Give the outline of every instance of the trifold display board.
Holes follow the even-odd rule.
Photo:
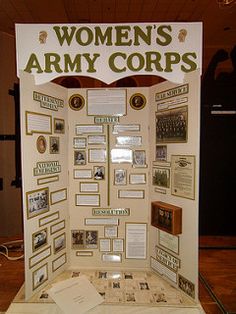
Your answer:
[[[50,82],[36,86],[34,75],[28,73],[30,65],[40,75],[39,62],[35,59],[28,62],[27,68],[18,66],[20,81],[22,162],[25,258],[25,296],[27,300],[66,269],[131,270],[152,270],[189,296],[193,300],[198,301],[198,209],[200,110],[200,69],[184,73],[182,83],[164,82],[150,87],[128,88],[93,88],[68,89]],[[176,54],[171,63],[177,64]],[[184,40],[179,37],[179,42],[184,45]],[[25,55],[17,57],[26,60]],[[183,30],[183,25],[179,25],[178,29]]]

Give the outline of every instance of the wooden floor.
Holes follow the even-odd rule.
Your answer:
[[[207,314],[217,314],[221,313],[228,314],[236,314],[236,237],[200,237],[199,262],[199,299],[204,309]],[[24,279],[24,260],[8,261],[4,256],[0,255],[0,311],[6,311],[14,297],[23,283]],[[11,255],[19,255],[23,252],[11,252]],[[7,239],[0,238],[0,243],[7,241]]]

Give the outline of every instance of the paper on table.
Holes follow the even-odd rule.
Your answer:
[[[52,288],[48,290],[49,295],[62,310],[66,314],[80,314],[84,313],[90,309],[103,302],[104,300],[99,294],[94,287],[85,276],[80,276],[82,277],[77,277],[62,281],[55,284]]]

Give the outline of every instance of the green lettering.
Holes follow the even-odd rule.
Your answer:
[[[60,56],[58,54],[54,53],[46,53],[45,56],[45,73],[52,73],[53,71],[52,67],[56,71],[54,72],[61,73],[63,72],[59,64],[60,60]]]
[[[146,28],[147,32],[145,33],[142,28],[141,28],[138,26],[134,26],[134,42],[133,44],[137,46],[140,45],[139,37],[148,45],[152,44],[151,43],[151,34],[152,26],[146,26]]]
[[[127,41],[129,33],[129,32],[131,29],[131,27],[129,26],[117,26],[115,27],[116,33],[116,41],[115,45],[118,46],[131,46],[132,42],[132,40],[131,39]]]
[[[76,33],[76,39],[78,44],[82,46],[86,46],[90,44],[93,40],[93,34],[92,30],[88,27],[82,27],[78,29]],[[85,38],[84,37],[83,32],[87,37],[87,39]]]
[[[146,57],[146,66],[145,71],[149,72],[153,71],[152,64],[155,66],[156,71],[162,72],[163,70],[160,63],[161,58],[161,54],[158,52],[152,51],[150,51],[145,53]]]
[[[169,45],[171,43],[172,39],[171,35],[167,32],[164,30],[168,30],[170,33],[172,30],[172,29],[170,25],[162,25],[157,28],[157,34],[161,36],[162,37],[163,37],[163,40],[161,40],[161,38],[157,37],[156,40],[156,42],[158,45],[165,46]]]
[[[79,54],[76,55],[73,61],[72,61],[70,56],[69,54],[65,54],[64,57],[65,67],[64,72],[67,73],[71,71],[80,72],[81,72],[81,55]]]
[[[103,35],[102,31],[100,27],[95,27],[95,40],[94,44],[98,46],[98,45],[103,44],[106,42],[106,46],[111,46],[112,44],[112,27],[107,27]]]
[[[29,73],[32,73],[32,69],[34,68],[37,69],[36,73],[41,73],[43,72],[42,68],[41,68],[36,55],[35,54],[31,54],[31,55],[26,66],[24,70],[25,71]]]
[[[68,46],[70,46],[72,40],[75,32],[76,28],[75,26],[70,27],[70,35],[68,32],[68,27],[66,26],[61,26],[63,27],[58,26],[54,26],[53,28],[57,36],[57,38],[61,46],[65,43],[63,42],[66,41]],[[62,29],[63,33],[61,34],[60,30],[61,31]]]
[[[188,68],[183,65],[181,65],[181,70],[186,73],[196,70],[197,66],[197,65],[194,61],[189,58],[190,57],[191,57],[196,60],[197,58],[196,53],[184,53],[182,57],[182,61],[188,65],[189,65],[189,68]]]
[[[83,55],[83,56],[86,60],[88,63],[88,68],[87,72],[96,72],[96,70],[94,66],[94,64],[97,59],[100,55],[101,54],[94,54],[92,59],[90,56],[90,54],[86,53],[84,54]]]
[[[120,72],[124,72],[126,69],[125,65],[123,68],[119,68],[115,66],[115,59],[118,57],[120,57],[125,60],[126,58],[126,54],[119,52],[117,52],[113,54],[109,57],[108,63],[109,61],[109,66],[113,72],[120,73]]]
[[[141,54],[137,53],[134,53],[130,55],[127,60],[127,64],[129,69],[133,71],[140,71],[144,66],[145,62],[144,58]],[[136,59],[137,61],[135,66],[134,63],[136,63],[132,61]]]
[[[166,72],[170,72],[174,71],[172,69],[172,65],[174,64],[178,64],[180,61],[180,55],[178,53],[172,52],[168,52],[164,54],[166,57],[166,67],[164,71]]]

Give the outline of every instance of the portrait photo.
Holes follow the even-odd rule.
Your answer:
[[[50,154],[58,154],[59,152],[59,137],[49,137],[50,147],[49,152],[50,150]]]
[[[32,251],[34,252],[39,249],[40,249],[46,245],[47,245],[47,228],[44,229],[39,231],[38,231],[32,234]]]
[[[94,169],[94,179],[97,180],[104,180],[105,178],[105,167],[103,166],[95,166]]]
[[[114,172],[114,184],[117,185],[126,185],[127,183],[127,179],[126,170],[124,169],[115,169]]]
[[[93,231],[95,230],[89,231],[91,230],[86,230],[85,233],[85,247],[88,248],[97,248],[98,246],[98,231]]]
[[[43,153],[46,151],[47,144],[46,139],[45,137],[41,135],[41,137],[40,135],[37,139],[36,145],[38,152],[42,154]]]
[[[165,145],[156,145],[156,161],[167,161],[167,146]]]
[[[69,99],[69,105],[72,110],[77,110],[77,111],[82,109],[84,107],[85,101],[83,96],[78,94],[76,94],[72,95]]]
[[[82,150],[75,150],[74,153],[74,165],[85,165],[86,163],[86,152]]]
[[[133,166],[136,167],[146,167],[146,152],[143,150],[134,150],[133,153]]]
[[[65,133],[65,120],[63,119],[54,118],[54,133],[61,133],[61,134]]]
[[[130,99],[130,104],[131,108],[135,109],[136,110],[140,110],[144,108],[146,104],[146,99],[144,95],[140,93],[135,93],[137,94],[132,95]]]
[[[71,245],[72,249],[79,249],[84,248],[85,244],[85,231],[83,230],[72,230],[71,233]]]

